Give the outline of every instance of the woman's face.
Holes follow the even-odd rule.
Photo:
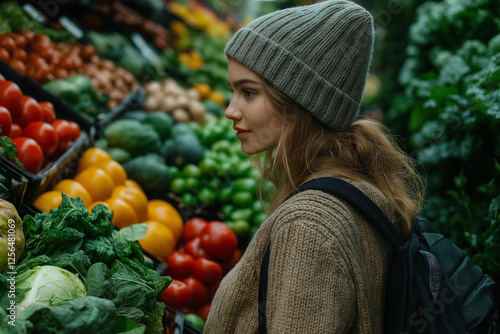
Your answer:
[[[241,148],[244,153],[248,155],[256,154],[267,150],[276,146],[283,127],[283,123],[277,116],[274,108],[269,98],[265,92],[261,78],[255,73],[240,63],[230,58],[228,66],[228,82],[233,92],[233,96],[225,112],[225,117],[234,121],[233,127],[237,132],[236,136],[241,142]]]

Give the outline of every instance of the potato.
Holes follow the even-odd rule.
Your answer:
[[[175,121],[179,122],[183,122],[183,123],[191,121],[190,120],[190,116],[189,114],[186,110],[178,108],[172,112],[172,116]]]

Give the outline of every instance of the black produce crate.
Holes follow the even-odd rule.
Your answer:
[[[95,124],[95,134],[94,139],[102,138],[104,128],[114,121],[124,116],[128,111],[141,108],[146,96],[145,93],[144,88],[140,87],[133,91],[128,94],[116,107],[109,112],[98,115]]]
[[[12,164],[0,164],[0,172],[6,179],[4,186],[9,189],[6,191],[0,188],[0,198],[8,201],[13,204],[16,208],[20,208],[21,204],[23,203],[24,197],[28,182],[27,178],[22,175],[21,171],[17,167]]]
[[[166,333],[173,334],[201,334],[203,333],[192,325],[192,324],[185,320],[185,315],[180,311],[176,311],[166,304],[165,305],[167,313],[164,322],[164,326],[166,329]]]
[[[24,176],[28,181],[24,200],[28,202],[32,202],[43,193],[53,188],[57,182],[63,179],[71,178],[76,170],[81,156],[85,150],[91,147],[91,142],[89,137],[86,132],[82,131],[79,137],[57,160],[50,162],[45,166],[36,174],[26,171],[22,172],[18,167],[4,157],[0,157],[0,165],[10,165],[16,172],[7,176],[15,178],[20,174]]]

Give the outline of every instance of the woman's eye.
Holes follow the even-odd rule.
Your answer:
[[[255,93],[254,91],[248,90],[243,90],[243,94],[244,93],[246,97],[250,97],[254,95]]]

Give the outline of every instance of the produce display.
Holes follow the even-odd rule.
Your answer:
[[[29,193],[19,194],[15,206],[3,199],[0,221],[0,333],[64,332],[71,331],[106,333],[173,333],[173,322],[180,321],[171,312],[184,312],[185,332],[198,333],[203,330],[213,298],[222,279],[240,259],[250,238],[267,217],[256,195],[258,173],[253,171],[249,158],[241,152],[230,122],[223,118],[230,92],[225,81],[227,61],[221,51],[230,31],[227,23],[220,21],[205,7],[192,8],[198,20],[194,21],[174,7],[162,5],[156,10],[152,3],[101,0],[89,5],[84,1],[68,4],[83,9],[74,17],[64,8],[61,12],[86,30],[80,38],[68,33],[56,17],[49,17],[43,26],[38,24],[30,11],[11,0],[0,6],[0,60],[19,74],[19,85],[55,97],[54,104],[25,95],[14,81],[0,79],[0,141],[1,165],[18,161],[21,167],[18,182],[28,184]],[[81,132],[90,143],[66,161],[58,161],[78,138]],[[21,177],[23,172],[39,173],[53,166],[57,167],[52,174],[36,182]],[[63,111],[78,114],[73,121],[57,118],[59,101],[69,106]],[[15,221],[15,243],[5,234],[4,228],[11,229],[10,217]],[[16,327],[11,326],[8,307],[13,301],[16,314]],[[126,99],[137,90],[144,94],[144,100]],[[127,104],[120,113],[110,112],[124,100]],[[98,122],[104,113],[110,115],[106,122]],[[9,15],[26,23],[23,28]],[[15,246],[15,260],[8,258]],[[3,187],[9,185],[3,177],[0,182]],[[16,277],[11,279],[14,268]]]
[[[113,333],[125,332],[135,330],[139,333],[164,333],[162,320],[165,312],[165,305],[156,299],[170,283],[171,278],[158,274],[153,268],[153,264],[145,259],[138,241],[145,235],[146,225],[137,225],[117,231],[112,227],[112,213],[104,206],[96,206],[90,214],[80,198],[71,199],[64,194],[61,205],[50,212],[24,216],[22,225],[26,245],[17,263],[9,265],[10,270],[0,275],[0,328],[2,333],[27,333],[27,328],[31,328],[36,332],[44,332],[63,333],[69,330],[86,332]],[[15,314],[15,326],[9,325],[7,314]],[[15,300],[11,290],[12,274],[15,278]],[[9,309],[15,309],[14,313]]]
[[[237,237],[228,225],[218,221],[207,221],[199,217],[193,217],[186,222],[182,234],[182,238],[177,249],[167,258],[168,268],[166,272],[174,280],[159,298],[175,309],[181,310],[184,314],[193,314],[199,317],[206,322],[207,312],[210,308],[211,302],[223,276],[241,259],[241,251],[237,246]]]

